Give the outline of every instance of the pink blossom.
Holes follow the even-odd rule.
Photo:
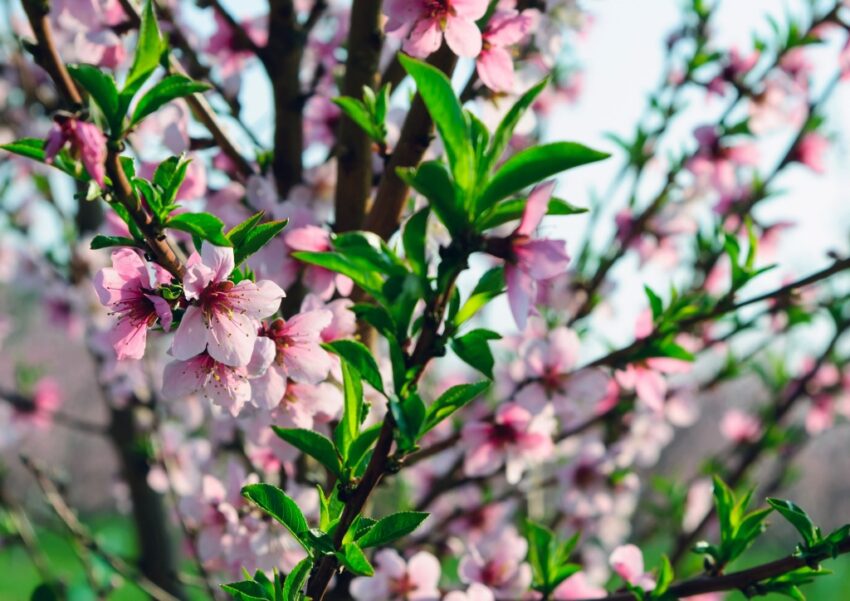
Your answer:
[[[761,436],[762,428],[760,420],[754,416],[746,412],[739,409],[730,409],[724,415],[720,423],[720,430],[724,437],[731,441],[738,443],[749,442],[754,442]]]
[[[466,583],[480,583],[493,590],[497,598],[520,598],[527,592],[532,578],[530,566],[523,561],[527,553],[527,541],[519,535],[513,527],[507,527],[495,536],[481,541],[470,547],[469,551],[461,559],[458,570],[461,580]]]
[[[165,331],[170,328],[172,320],[171,307],[165,299],[155,293],[157,288],[171,281],[171,277],[162,267],[145,262],[136,250],[123,248],[112,252],[112,267],[103,268],[95,275],[94,286],[101,303],[109,308],[113,315],[117,316],[117,324],[108,334],[119,360],[130,359],[142,359],[145,350],[147,331],[158,319]]]
[[[264,407],[271,409],[279,404],[286,390],[287,380],[291,378],[297,382],[315,385],[327,378],[332,362],[330,356],[321,346],[321,333],[331,322],[333,316],[331,312],[326,310],[315,310],[297,314],[286,321],[280,318],[261,330],[261,336],[267,337],[273,343],[276,350],[274,361],[265,374],[252,382],[254,400]]]
[[[830,146],[830,142],[828,138],[817,132],[809,132],[802,137],[793,152],[792,160],[796,161],[806,166],[816,173],[821,174],[826,173],[825,156]]]
[[[448,593],[443,599],[443,601],[494,601],[495,598],[492,591],[487,587],[478,583],[472,583],[465,592],[459,591],[453,591]]]
[[[506,476],[509,483],[516,484],[520,479],[527,465],[547,458],[553,452],[552,431],[554,426],[550,413],[544,412],[534,417],[529,411],[515,403],[505,403],[500,406],[492,423],[475,422],[465,425],[462,432],[462,440],[467,450],[464,465],[465,473],[470,476],[488,475],[506,464]]]
[[[728,83],[738,83],[749,72],[755,67],[760,57],[760,52],[756,50],[746,55],[741,54],[737,48],[732,48],[725,59],[721,73],[708,84],[708,90],[713,93],[724,95]]]
[[[268,368],[274,357],[274,346],[268,338],[257,338],[251,362],[243,366],[232,366],[218,361],[205,351],[186,360],[172,361],[165,366],[162,389],[166,398],[179,399],[199,392],[236,417],[253,396],[249,378],[262,375]]]
[[[305,286],[323,300],[329,300],[333,295],[335,289],[343,296],[349,296],[353,287],[353,282],[347,277],[316,266],[308,265],[304,268],[302,280]],[[331,250],[330,237],[329,232],[317,226],[309,225],[289,231],[284,237],[284,241],[289,248],[294,251],[325,252]]]
[[[58,410],[63,400],[62,390],[57,381],[50,377],[41,377],[34,386],[31,402],[13,402],[13,419],[18,422],[25,422],[39,429],[47,428],[50,424],[54,413]]]
[[[634,586],[638,586],[645,591],[650,591],[654,589],[656,584],[654,578],[648,573],[644,573],[644,562],[642,552],[634,545],[628,544],[616,548],[611,554],[609,558],[609,562],[612,568],[623,580]]]
[[[548,333],[545,340],[534,340],[525,352],[524,373],[521,379],[528,383],[518,390],[515,400],[534,414],[540,412],[549,401],[562,421],[563,426],[568,427],[597,410],[600,402],[605,398],[609,377],[600,370],[590,369],[574,370],[579,354],[579,340],[575,332],[564,327],[559,327]]]
[[[371,577],[357,577],[352,580],[350,588],[351,596],[357,601],[436,601],[441,598],[438,587],[441,571],[439,561],[428,552],[421,551],[412,556],[407,563],[394,549],[382,549],[374,555],[375,575]]]
[[[105,162],[107,153],[105,136],[96,125],[79,120],[75,117],[57,116],[45,143],[45,162],[52,163],[57,154],[66,144],[70,144],[72,155],[80,159],[89,175],[101,188],[105,188]]]
[[[261,319],[278,311],[280,300],[286,295],[278,285],[268,280],[262,280],[256,283],[244,280],[236,284],[227,279],[234,268],[233,248],[219,247],[204,243],[201,256],[196,252],[189,257],[184,282],[184,295],[191,303],[184,315],[175,335],[171,353],[178,359],[187,360],[207,350],[210,356],[217,361],[233,367],[247,365],[254,350]]]
[[[444,35],[449,48],[458,56],[474,58],[482,51],[482,35],[475,22],[487,12],[488,0],[389,0],[385,6],[385,14],[389,17],[384,30],[388,33],[406,38],[403,49],[412,56],[419,58],[425,58],[439,48]]]
[[[481,80],[487,87],[496,92],[512,92],[514,85],[514,70],[513,59],[507,47],[518,43],[528,32],[532,24],[531,10],[520,13],[514,9],[508,11],[498,11],[491,17],[483,34],[483,48],[476,60],[476,69]]]
[[[510,246],[506,259],[505,272],[508,299],[515,321],[521,330],[525,328],[532,301],[536,297],[537,281],[552,278],[565,271],[569,261],[565,241],[550,239],[533,239],[532,235],[547,212],[549,199],[554,187],[554,180],[536,186],[529,196],[519,225],[509,238]]]
[[[568,601],[592,598],[600,598],[605,597],[607,593],[603,588],[591,584],[587,576],[584,572],[577,572],[562,582],[555,590],[553,594],[553,599],[560,601]]]

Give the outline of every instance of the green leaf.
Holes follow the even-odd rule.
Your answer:
[[[475,181],[475,166],[469,126],[460,103],[447,76],[437,68],[403,54],[398,54],[399,61],[416,83],[418,92],[428,110],[443,142],[454,179],[462,190],[470,191]]]
[[[274,431],[280,438],[289,443],[304,453],[314,458],[338,478],[342,478],[342,471],[340,461],[333,443],[329,439],[315,431],[297,428],[291,429],[272,426]]]
[[[311,570],[313,566],[313,561],[311,557],[306,557],[299,562],[285,578],[283,588],[283,599],[286,601],[299,601],[300,597],[300,592],[306,582]]]
[[[547,77],[523,94],[508,111],[494,133],[491,142],[486,161],[479,167],[482,175],[489,174],[500,158],[509,144],[516,126],[526,111],[550,81]]]
[[[115,82],[111,75],[92,65],[81,64],[79,65],[68,65],[68,71],[73,77],[89,94],[100,109],[110,127],[110,132],[114,138],[121,133],[124,114],[120,113],[119,93]]]
[[[163,43],[154,11],[153,0],[147,0],[144,5],[134,59],[126,79],[122,93],[130,92],[134,95],[156,68],[163,50]]]
[[[414,391],[409,391],[401,400],[394,396],[390,400],[390,409],[396,421],[400,437],[399,446],[401,451],[405,452],[413,448],[421,435],[422,429],[426,414],[426,408],[420,396]]]
[[[358,436],[361,422],[361,415],[363,404],[363,393],[360,372],[347,360],[343,358],[341,364],[343,383],[344,402],[342,419],[338,423],[335,433],[335,437],[342,456],[347,465],[352,466],[349,457],[349,448]]]
[[[192,160],[183,155],[170,157],[159,164],[154,174],[153,182],[162,192],[160,200],[160,206],[157,211],[158,216],[163,222],[167,216],[175,207],[174,203],[178,192],[185,179],[188,167]]]
[[[347,461],[347,466],[353,469],[357,466],[372,446],[377,440],[380,434],[381,424],[375,424],[362,432],[355,438],[348,448]]]
[[[716,510],[721,531],[721,540],[732,540],[734,533],[734,525],[732,522],[732,511],[734,504],[734,495],[730,488],[716,475],[713,478],[713,492]]]
[[[498,266],[487,271],[480,279],[473,290],[469,298],[459,310],[454,317],[452,321],[456,328],[464,323],[472,317],[492,299],[502,294],[505,290],[504,267]]]
[[[372,139],[381,143],[383,137],[373,121],[372,116],[363,102],[357,99],[349,97],[337,97],[330,100],[341,109],[343,113],[355,123]]]
[[[661,559],[661,564],[659,568],[656,587],[652,592],[653,599],[654,598],[660,597],[666,593],[673,581],[674,577],[674,571],[669,558],[664,554]]]
[[[110,247],[119,246],[124,246],[137,247],[138,245],[134,239],[118,236],[113,236],[95,235],[91,242],[90,247],[93,250],[97,250]]]
[[[376,233],[364,231],[351,231],[332,235],[332,243],[335,251],[344,255],[348,258],[363,264],[374,270],[387,275],[404,276],[409,273],[404,263]]]
[[[132,116],[131,125],[136,125],[146,117],[173,100],[210,89],[210,84],[195,81],[182,75],[171,75],[164,78],[146,92],[138,102]]]
[[[340,253],[334,252],[323,252],[299,251],[290,254],[296,259],[305,263],[318,266],[347,276],[377,300],[382,301],[383,297],[381,290],[384,282],[383,278],[376,272]]]
[[[421,433],[423,434],[430,430],[483,393],[492,383],[486,380],[471,384],[462,384],[454,386],[445,391],[428,409],[425,419],[425,422]]]
[[[343,566],[354,574],[360,576],[374,576],[374,569],[361,549],[356,543],[351,542],[343,545],[342,549],[335,554],[337,558]]]
[[[468,221],[461,202],[459,201],[448,171],[443,163],[436,161],[426,161],[417,168],[398,168],[398,174],[401,179],[426,198],[437,217],[442,221],[449,231],[456,234],[463,231]]]
[[[224,224],[219,218],[209,213],[182,213],[171,217],[166,225],[167,227],[187,232],[203,240],[205,240],[217,246],[229,247],[232,243],[224,236],[223,231]]]
[[[260,223],[251,228],[234,250],[234,256],[235,264],[239,265],[270,242],[285,228],[288,223],[288,219],[284,219]]]
[[[283,491],[272,485],[260,483],[245,486],[242,490],[242,495],[254,503],[280,523],[285,526],[298,542],[309,552],[310,550],[304,538],[309,527],[302,512],[296,503]]]
[[[481,232],[521,218],[527,202],[527,198],[518,198],[503,201],[497,204],[490,210],[476,220],[476,228]],[[557,198],[550,198],[546,214],[559,216],[572,215],[586,213],[587,209],[574,206],[564,200]]]
[[[550,571],[552,564],[551,552],[554,545],[554,533],[546,527],[531,521],[526,521],[526,537],[528,541],[528,561],[531,566],[534,579],[535,588],[545,593],[550,592]]]
[[[244,243],[249,233],[261,220],[265,213],[266,212],[261,210],[255,213],[250,217],[244,221],[230,229],[226,234],[226,235],[235,249]]]
[[[392,514],[379,520],[362,536],[357,539],[358,545],[362,548],[366,548],[384,545],[411,533],[428,517],[429,513],[409,511]]]
[[[327,350],[341,357],[357,370],[364,380],[381,393],[384,393],[383,380],[376,362],[372,354],[367,347],[358,341],[346,339],[342,339],[326,343],[322,346]]]
[[[252,580],[243,581],[220,585],[222,589],[238,601],[274,601],[268,595],[266,589],[259,583]]]
[[[644,289],[649,302],[654,320],[656,320],[663,314],[663,301],[651,288],[645,285]]]
[[[424,207],[409,218],[405,225],[402,236],[402,242],[404,247],[405,255],[414,273],[421,277],[427,277],[427,265],[425,248],[426,244],[426,234],[429,211],[429,207]]]
[[[7,144],[0,145],[0,149],[34,160],[45,163],[44,140],[36,138],[23,138]],[[80,181],[89,181],[90,178],[84,169],[80,169],[75,161],[71,160],[65,151],[61,151],[55,158],[51,165]]]
[[[820,530],[816,527],[811,519],[803,509],[791,501],[773,498],[768,498],[767,503],[783,516],[801,535],[806,546],[811,547],[818,543],[821,538]]]
[[[607,158],[609,154],[597,151],[580,144],[572,142],[557,142],[528,148],[512,156],[499,168],[481,193],[476,204],[478,211],[486,210],[498,201],[561,172],[572,168]]]
[[[451,341],[451,348],[462,360],[492,379],[493,373],[494,359],[489,344],[490,340],[500,339],[501,335],[487,329],[475,329]]]

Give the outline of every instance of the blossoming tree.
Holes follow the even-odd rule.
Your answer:
[[[32,456],[22,458],[85,564],[88,590],[102,599],[121,578],[155,599],[315,600],[715,600],[729,591],[803,599],[804,585],[827,572],[820,564],[850,551],[850,525],[819,528],[800,506],[778,497],[793,461],[810,440],[850,417],[847,333],[850,317],[845,279],[850,256],[805,257],[811,269],[772,288],[762,285],[784,223],[769,221],[759,209],[781,192],[776,181],[788,169],[826,170],[826,103],[850,69],[850,8],[839,2],[801,2],[804,14],[773,25],[747,49],[721,48],[713,36],[714,3],[686,2],[680,27],[666,40],[666,72],[632,138],[611,136],[610,154],[564,139],[550,124],[555,109],[573,101],[581,85],[571,49],[590,19],[574,2],[509,0],[270,0],[260,16],[243,20],[220,0],[198,3],[122,0],[25,0],[10,9],[19,46],[6,45],[3,67],[4,194],[47,200],[66,231],[48,252],[27,243],[37,220],[3,200],[2,280],[41,299],[55,323],[86,339],[109,420],[99,424],[70,413],[56,380],[20,365],[15,386],[0,389],[9,437],[50,437],[50,428],[71,428],[110,440],[119,460],[140,551],[134,561],[113,552],[79,520],[50,468]],[[677,429],[697,423],[706,393],[755,374],[764,380],[764,404],[735,403],[714,427],[722,436],[691,476],[652,479],[652,468]],[[648,285],[622,292],[642,311],[627,345],[599,344],[598,322],[609,318],[624,265],[663,265],[670,273],[663,292]],[[601,161],[620,161],[619,174],[589,211],[560,198],[562,173]],[[32,598],[65,598],[63,578],[44,563],[26,510],[7,502],[10,533],[28,550],[43,579]],[[720,118],[698,124],[689,143],[659,151],[695,96],[724,105]],[[769,521],[793,526],[797,543],[766,564],[750,559]],[[268,82],[273,132],[265,137],[240,102],[263,89],[242,77],[261,70]],[[775,356],[778,340],[817,340],[821,348],[798,364]],[[584,241],[567,240],[542,224],[580,220]],[[785,136],[780,157],[768,164],[759,144],[778,132]],[[816,81],[812,51],[830,74],[827,84]]]

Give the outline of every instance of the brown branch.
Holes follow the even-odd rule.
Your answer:
[[[367,201],[372,189],[372,142],[368,135],[348,117],[343,115],[340,121],[337,139],[337,181],[335,195],[335,229],[340,232],[361,228]],[[360,98],[364,87],[376,88],[377,83],[378,67],[383,39],[381,28],[381,0],[354,0],[352,7],[347,60],[341,91],[341,95]]]
[[[268,43],[261,56],[272,83],[275,105],[274,156],[272,166],[279,195],[284,199],[293,187],[303,180],[303,109],[305,98],[301,88],[300,70],[307,33],[298,25],[296,12],[292,0],[270,0],[269,27],[270,34]]]
[[[158,263],[181,281],[185,271],[185,267],[157,224],[143,206],[141,200],[135,193],[120,163],[120,156],[116,150],[109,148],[106,162],[106,170],[112,183],[112,188],[117,200],[126,208],[130,216],[143,234],[148,248]]]
[[[49,20],[49,2],[37,0],[22,0],[22,4],[27,16],[36,39],[36,45],[34,54],[39,65],[46,70],[56,86],[60,96],[70,108],[79,109],[82,105],[82,97],[59,55],[55,42]]]
[[[769,580],[833,557],[830,553],[824,552],[814,557],[806,558],[797,555],[793,555],[768,563],[744,570],[719,576],[712,576],[704,575],[672,585],[668,590],[671,597],[676,598],[685,598],[707,593],[738,590],[746,592]],[[576,600],[579,601],[634,601],[634,595],[629,592],[618,592],[605,597],[598,597]],[[843,554],[850,553],[850,539],[846,539],[837,546],[837,554]]]
[[[386,239],[397,229],[400,220],[409,188],[396,173],[397,168],[414,166],[419,163],[430,145],[432,127],[433,123],[421,97],[417,94],[405,119],[398,142],[387,164],[376,194],[376,198],[365,220],[364,229],[374,232]],[[453,71],[457,58],[445,44],[427,62],[448,74]]]

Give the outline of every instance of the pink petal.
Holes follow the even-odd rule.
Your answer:
[[[416,58],[425,58],[437,50],[440,46],[442,36],[439,21],[435,19],[421,19],[415,26],[409,35],[403,46],[404,51]]]
[[[201,256],[204,264],[212,270],[213,274],[213,281],[217,282],[226,280],[235,267],[234,253],[233,248],[216,246],[206,242],[202,244]]]
[[[176,359],[187,360],[200,354],[205,350],[207,343],[207,328],[202,311],[198,307],[189,306],[184,314],[175,334],[172,344],[171,353]]]
[[[134,323],[128,318],[119,319],[117,323],[110,332],[109,336],[117,355],[118,360],[136,359],[141,359],[144,354],[146,341],[147,327],[145,323]]]
[[[481,32],[475,22],[468,17],[455,16],[449,15],[446,22],[445,33],[446,42],[453,52],[461,57],[476,58],[482,50],[482,39]]]
[[[488,7],[488,0],[448,0],[456,15],[472,21],[476,21],[485,15]]]
[[[643,576],[644,566],[642,552],[634,545],[628,544],[616,548],[611,554],[609,560],[610,565],[614,570],[622,579],[631,584],[637,584],[638,580]]]
[[[505,275],[507,287],[507,294],[511,310],[517,326],[522,332],[525,328],[531,307],[531,300],[534,295],[534,282],[532,278],[513,265],[505,265]]]
[[[163,396],[167,399],[182,399],[198,391],[202,386],[203,382],[206,377],[206,373],[201,367],[201,362],[197,360],[193,361],[173,361],[167,364],[164,368],[162,390]]]
[[[555,185],[555,180],[549,180],[536,186],[529,195],[523,214],[521,221],[516,231],[517,234],[530,236],[539,225],[547,211],[550,198]]]
[[[514,69],[513,60],[509,52],[503,48],[497,46],[493,46],[481,52],[478,56],[476,63],[477,72],[481,80],[487,87],[496,92],[509,92],[513,90],[514,84]]]
[[[283,371],[277,366],[272,365],[262,376],[251,380],[252,396],[254,403],[262,408],[271,410],[278,406],[283,398],[286,391],[287,383],[286,377]]]
[[[663,410],[667,389],[666,380],[658,373],[648,369],[639,369],[637,373],[637,378],[635,384],[635,391],[639,399],[646,403],[652,409],[659,412]]]
[[[241,313],[225,311],[214,311],[210,318],[207,340],[207,350],[212,357],[221,363],[234,367],[247,365],[251,358],[257,336],[258,322],[247,315]]]

